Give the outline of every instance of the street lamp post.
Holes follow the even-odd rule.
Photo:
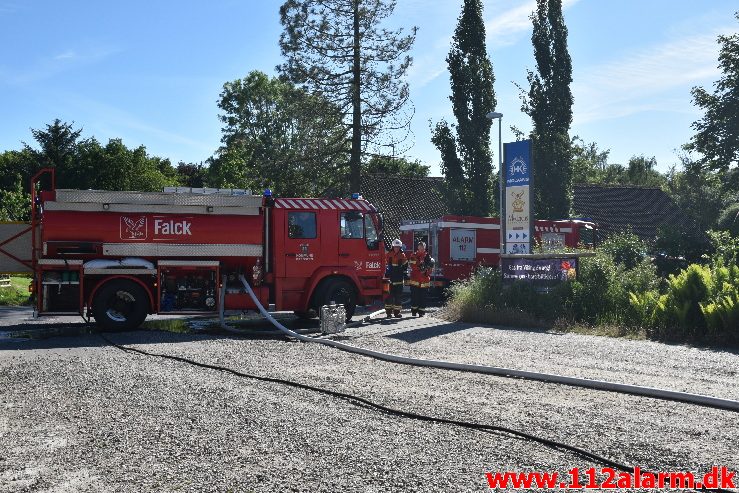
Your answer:
[[[506,238],[505,223],[504,182],[502,144],[502,120],[503,114],[498,112],[489,112],[485,116],[492,121],[493,120],[498,119],[499,123],[499,204],[500,226],[500,255],[505,253]]]

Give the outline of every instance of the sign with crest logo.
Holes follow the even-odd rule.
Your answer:
[[[504,164],[505,182],[504,198],[505,224],[504,240],[506,248],[504,253],[518,254],[531,252],[531,210],[530,203],[531,195],[530,191],[532,158],[531,157],[531,140],[525,140],[505,144],[505,160]]]

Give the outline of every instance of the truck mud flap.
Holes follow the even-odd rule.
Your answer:
[[[0,222],[0,273],[9,274],[25,274],[32,273],[32,227],[30,223],[10,222]]]

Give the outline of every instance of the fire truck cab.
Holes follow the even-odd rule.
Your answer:
[[[76,314],[95,321],[106,330],[128,330],[138,327],[149,314],[205,314],[228,310],[257,309],[240,280],[242,274],[248,281],[261,304],[278,311],[291,310],[304,317],[315,317],[321,305],[334,301],[345,305],[348,318],[353,315],[356,305],[367,304],[382,297],[382,278],[385,268],[380,215],[374,205],[355,195],[351,199],[273,198],[270,193],[254,196],[243,190],[168,188],[163,193],[53,189],[54,169],[39,172],[32,181],[32,223],[15,226],[4,240],[0,226],[0,271],[10,263],[12,272],[32,272],[37,315]],[[51,174],[51,189],[36,192],[41,175]],[[12,242],[12,253],[1,246]]]

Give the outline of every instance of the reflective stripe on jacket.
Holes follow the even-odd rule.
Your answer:
[[[429,287],[431,270],[434,264],[429,262],[430,258],[427,252],[416,252],[410,255],[408,262],[411,268],[410,279],[409,285],[424,288]]]

